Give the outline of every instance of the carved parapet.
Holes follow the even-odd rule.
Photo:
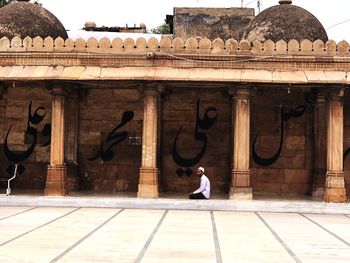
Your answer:
[[[186,40],[178,37],[174,38],[164,37],[159,40],[153,37],[147,40],[144,38],[133,39],[127,38],[123,40],[119,38],[112,39],[104,38],[98,40],[94,37],[87,40],[81,38],[75,39],[67,39],[47,37],[43,39],[39,37],[32,38],[28,37],[21,39],[17,37],[10,39],[4,37],[0,39],[0,52],[72,52],[70,51],[81,52],[114,53],[135,53],[158,52],[170,54],[215,54],[230,55],[234,54],[262,56],[275,55],[304,55],[311,56],[313,55],[350,57],[350,46],[345,40],[338,43],[330,40],[325,43],[321,40],[317,40],[313,42],[309,40],[303,40],[300,42],[291,39],[288,43],[283,40],[276,42],[269,40],[263,42],[255,41],[251,43],[245,40],[239,41],[233,39],[229,39],[225,42],[219,38],[212,40],[200,37],[192,37]]]

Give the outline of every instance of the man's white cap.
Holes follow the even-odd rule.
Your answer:
[[[205,170],[203,167],[199,167],[198,170],[200,170],[203,174]]]

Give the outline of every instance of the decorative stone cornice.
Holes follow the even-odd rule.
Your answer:
[[[90,39],[86,42],[81,39],[75,40],[58,38],[54,40],[50,38],[42,39],[38,37],[33,39],[29,38],[24,39],[14,38],[10,41],[5,38],[0,39],[0,81],[12,81],[51,80],[62,81],[77,80],[81,81],[108,80],[148,81],[152,82],[173,81],[202,81],[254,83],[319,84],[350,84],[347,76],[350,71],[350,57],[349,44],[343,40],[338,45],[333,41],[329,41],[325,44],[320,40],[313,42],[306,40],[299,43],[295,39],[289,42],[279,41],[275,43],[271,41],[250,43],[246,41],[238,42],[232,39],[225,41],[218,39],[211,41],[205,38],[198,41],[194,37],[185,41],[179,38],[172,39],[164,38],[159,41],[153,37],[147,41],[142,38],[135,41],[131,39],[114,39],[112,42],[106,38],[100,40]],[[146,58],[149,51],[154,53],[154,59]]]

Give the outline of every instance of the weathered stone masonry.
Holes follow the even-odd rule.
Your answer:
[[[200,99],[199,117],[204,118],[205,110],[211,107],[217,108],[208,115],[213,118],[217,112],[216,123],[207,130],[199,129],[207,138],[206,152],[199,164],[206,167],[213,185],[213,192],[228,193],[234,198],[237,192],[245,194],[237,198],[250,198],[253,193],[306,194],[323,195],[326,201],[344,202],[345,187],[349,188],[347,158],[344,163],[345,172],[342,167],[342,154],[349,147],[348,114],[349,98],[347,94],[350,50],[347,42],[297,41],[238,42],[232,39],[226,41],[190,38],[186,40],[164,38],[159,43],[156,39],[120,40],[74,40],[30,38],[9,40],[3,37],[0,41],[0,77],[2,94],[0,103],[2,143],[11,124],[13,128],[9,136],[9,147],[16,151],[25,151],[31,143],[30,138],[25,134],[29,101],[33,102],[33,110],[39,107],[45,107],[45,120],[36,128],[40,132],[44,123],[51,122],[53,130],[51,147],[38,147],[24,163],[27,171],[15,182],[15,188],[45,189],[48,195],[63,195],[75,190],[138,192],[139,197],[157,197],[161,191],[186,192],[196,186],[196,178],[185,175],[179,176],[172,155],[174,138],[179,130],[183,126],[179,139],[179,152],[187,158],[193,158],[201,149],[204,144],[193,140],[193,131],[196,121],[196,100]],[[285,121],[281,155],[270,167],[263,167],[255,163],[252,157],[252,143],[257,135],[256,152],[265,159],[275,153],[279,146],[281,105],[289,112],[302,105],[306,106],[302,116]],[[133,119],[116,131],[129,133],[114,149],[113,158],[107,161],[99,159],[91,161],[123,116],[126,111],[133,111]],[[8,161],[2,155],[2,174]],[[344,139],[340,132],[344,126]],[[341,112],[345,112],[343,124]]]

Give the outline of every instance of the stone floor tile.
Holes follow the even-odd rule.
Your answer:
[[[222,258],[222,262],[295,262],[294,260],[254,212],[215,212],[214,214]]]
[[[336,237],[341,240],[343,240],[343,243],[348,244],[350,250],[350,218],[346,216],[337,215],[317,214],[304,214],[306,217],[313,221],[321,227],[328,231]]]
[[[280,213],[260,212],[217,211],[142,209],[48,207],[0,207],[0,262],[13,263],[70,262],[74,263],[93,262],[130,262],[134,263],[149,262],[192,262],[218,262],[284,262],[350,262],[349,224],[350,218],[349,214]]]
[[[141,262],[144,263],[169,262],[180,263],[206,262],[211,263],[216,262],[216,257],[213,233],[210,212],[208,211],[169,211],[159,229],[155,235]]]
[[[0,227],[1,231],[0,240],[0,250],[2,247],[2,245],[10,240],[47,223],[48,222],[57,218],[69,212],[74,210],[74,208],[60,208],[38,207],[27,212],[19,214],[15,216],[4,219],[0,221]]]
[[[3,220],[5,218],[16,215],[20,213],[22,213],[28,210],[33,209],[32,207],[9,207],[5,206],[5,207],[0,206],[0,220]]]
[[[284,213],[259,213],[266,222],[286,245],[295,255],[301,262],[323,262],[327,263],[332,262],[350,262],[350,249],[347,245],[300,214]]]
[[[71,213],[49,224],[0,247],[0,254],[1,262],[31,262],[35,263],[44,262],[49,262],[68,249],[78,241],[99,225],[119,211],[118,209],[97,209],[92,208],[90,209],[82,208]],[[37,217],[40,218],[40,212]],[[54,210],[50,212],[54,214]]]
[[[104,226],[97,232],[92,235],[68,253],[57,262],[115,262],[119,263],[130,262],[135,262],[135,261],[142,250],[149,237],[156,227],[164,212],[163,210],[141,210],[129,209],[123,211]]]

